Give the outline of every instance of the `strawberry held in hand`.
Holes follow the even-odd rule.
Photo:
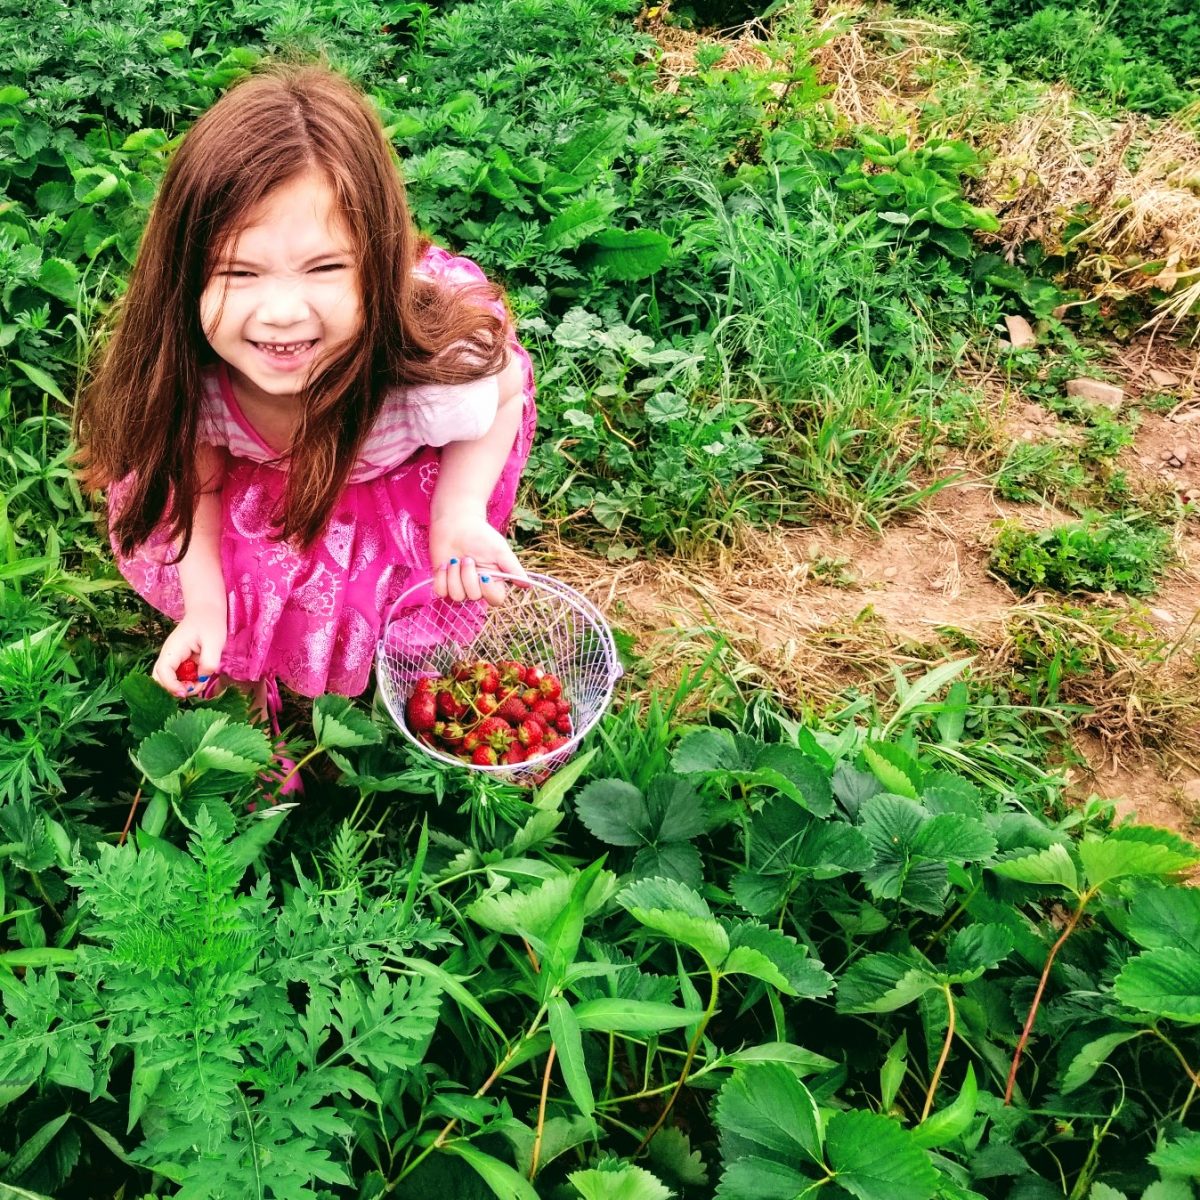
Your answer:
[[[443,676],[417,679],[405,709],[407,728],[425,745],[479,767],[498,765],[511,767],[555,753],[568,743],[572,731],[571,702],[564,696],[560,679],[541,665],[508,658],[495,663],[480,658],[455,662]]]
[[[193,684],[197,682],[198,678],[198,665],[195,659],[188,658],[179,664],[176,670],[176,677],[180,682]]]

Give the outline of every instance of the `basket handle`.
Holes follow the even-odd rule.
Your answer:
[[[425,589],[429,588],[434,582],[433,576],[429,576],[411,585],[402,592],[390,606],[380,628],[380,640],[382,640],[385,632],[398,608],[412,602],[412,598]],[[489,570],[488,574],[491,579],[506,582],[511,582],[518,587],[530,581],[559,590],[557,582],[547,577],[530,573],[526,577],[509,574],[495,570]],[[486,603],[482,600],[465,600],[458,603]],[[434,598],[449,600],[449,597]]]

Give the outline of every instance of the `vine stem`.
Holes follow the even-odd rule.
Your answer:
[[[1068,921],[1061,934],[1050,950],[1022,1032],[1017,1044],[1012,1061],[1007,1081],[1004,1102],[1006,1106],[1010,1105],[1020,1061],[1034,1023],[1043,993],[1045,989],[1053,963],[1059,950],[1076,927],[1087,905],[1095,893],[1089,889],[1080,896],[1078,905]]]
[[[1186,1119],[1187,1113],[1200,1085],[1200,1074],[1192,1068],[1183,1054],[1175,1044],[1155,1026],[1149,1031],[1172,1050],[1182,1066],[1189,1079],[1191,1087],[1182,1107],[1178,1118],[1181,1122]]]
[[[948,1010],[948,1027],[943,1046],[929,1085],[921,1115],[921,1122],[925,1121],[931,1112],[937,1088],[950,1050],[956,1027],[956,1016],[955,1007],[949,985],[943,984],[942,989],[946,999]]]
[[[533,1180],[537,1172],[544,1130],[545,1113],[552,1066],[556,1055],[556,1047],[552,1042],[547,1056],[539,1102],[536,1132],[531,1155],[531,1161],[529,1179]]]
[[[130,810],[119,838],[117,846],[123,846],[130,829],[133,819],[142,796],[142,787],[139,786],[131,804]]]
[[[643,1151],[660,1129],[687,1080],[691,1066],[708,1024],[716,1010],[721,974],[716,971],[710,971],[711,983],[710,1000],[690,1044],[680,1076],[663,1109],[651,1129],[645,1134],[635,1152],[635,1157]]]
[[[544,1004],[536,1014],[529,1028],[496,1065],[491,1073],[474,1094],[474,1098],[481,1098],[501,1076],[523,1045],[536,1034],[547,1011]],[[457,1118],[451,1118],[434,1139],[425,1149],[403,1168],[396,1178],[388,1182],[383,1194],[390,1194],[400,1182],[414,1170],[429,1155],[443,1146],[450,1136],[457,1124]]]

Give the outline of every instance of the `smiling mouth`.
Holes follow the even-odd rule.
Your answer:
[[[317,339],[283,343],[252,342],[258,348],[274,355],[291,356],[297,356],[306,352],[316,344]]]

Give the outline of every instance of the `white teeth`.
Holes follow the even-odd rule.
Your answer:
[[[261,348],[267,351],[278,354],[296,354],[304,352],[313,345],[315,340],[304,341],[304,342],[280,344],[262,343],[255,343]]]

